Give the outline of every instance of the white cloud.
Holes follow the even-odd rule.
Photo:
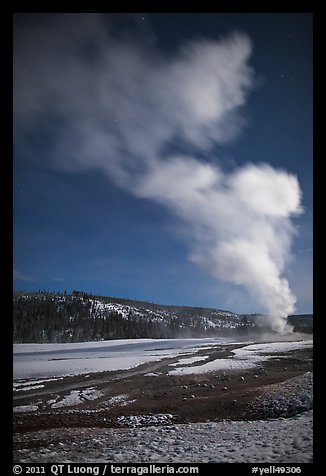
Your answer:
[[[26,274],[19,270],[14,269],[13,272],[13,279],[15,280],[29,282],[33,282],[34,280],[34,278]]]

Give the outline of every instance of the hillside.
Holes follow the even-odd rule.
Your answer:
[[[255,315],[243,315],[224,310],[178,306],[168,306],[111,297],[95,296],[79,291],[75,291],[70,295],[66,293],[31,292],[15,292],[13,299],[13,335],[14,343],[76,342],[109,339],[134,338],[166,338],[189,337],[234,336],[243,336],[268,329],[261,325],[262,319]],[[308,316],[290,316],[289,321],[297,332],[312,332],[312,318]]]

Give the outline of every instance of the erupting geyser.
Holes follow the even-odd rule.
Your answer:
[[[33,36],[20,30],[15,39],[14,86],[15,126],[16,134],[24,133],[41,122],[46,112],[57,120],[52,138],[52,157],[57,164],[73,172],[93,168],[100,170],[120,187],[139,197],[151,199],[168,208],[178,221],[188,240],[190,260],[218,280],[242,286],[256,300],[259,310],[267,315],[271,328],[278,332],[287,332],[286,316],[294,311],[295,298],[284,275],[295,230],[290,218],[301,213],[301,193],[296,177],[283,170],[277,170],[263,163],[263,158],[255,158],[255,163],[250,163],[225,171],[212,149],[217,145],[224,146],[239,133],[245,120],[239,112],[254,84],[254,73],[248,62],[253,49],[248,36],[236,32],[219,41],[207,40],[193,41],[182,46],[174,57],[165,57],[152,45],[141,45],[112,37],[104,26],[99,15],[68,15],[53,17],[50,24],[33,26]],[[86,40],[91,44],[92,60],[81,54]],[[185,152],[176,155],[174,145]],[[209,158],[204,161],[199,156]]]

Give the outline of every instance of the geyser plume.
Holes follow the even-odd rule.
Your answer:
[[[278,332],[285,332],[288,328],[285,317],[294,311],[295,297],[291,292],[287,280],[281,276],[290,253],[290,246],[294,230],[289,216],[300,213],[300,189],[296,178],[281,170],[277,171],[265,164],[257,165],[249,164],[239,168],[235,172],[226,174],[216,166],[201,163],[189,157],[174,157],[161,163],[144,178],[139,189],[141,196],[152,198],[169,207],[181,220],[187,229],[191,250],[190,259],[217,279],[243,286],[256,300],[260,307],[268,314],[271,327]]]
[[[189,245],[191,261],[205,270],[216,279],[243,286],[256,300],[258,308],[269,316],[269,322],[274,331],[287,331],[286,316],[294,311],[295,299],[283,274],[287,262],[294,233],[291,217],[300,213],[301,192],[296,178],[283,170],[276,170],[264,163],[244,165],[226,173],[216,157],[208,163],[197,158],[199,154],[207,156],[214,146],[232,141],[242,128],[244,122],[240,110],[254,84],[253,72],[248,63],[252,49],[248,36],[236,32],[219,41],[198,40],[183,45],[172,58],[165,58],[154,46],[116,39],[98,14],[53,14],[49,23],[35,22],[31,25],[16,23],[14,47],[14,112],[16,141],[23,141],[26,133],[43,123],[51,132],[51,157],[57,164],[71,171],[95,168],[102,170],[109,179],[136,196],[154,200],[166,207],[179,219]],[[175,154],[175,147],[187,152]]]

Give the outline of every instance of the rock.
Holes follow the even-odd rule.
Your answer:
[[[242,377],[241,375],[240,380],[244,381],[245,380],[243,376]]]
[[[223,387],[223,390],[226,391],[227,389],[227,387]]]

